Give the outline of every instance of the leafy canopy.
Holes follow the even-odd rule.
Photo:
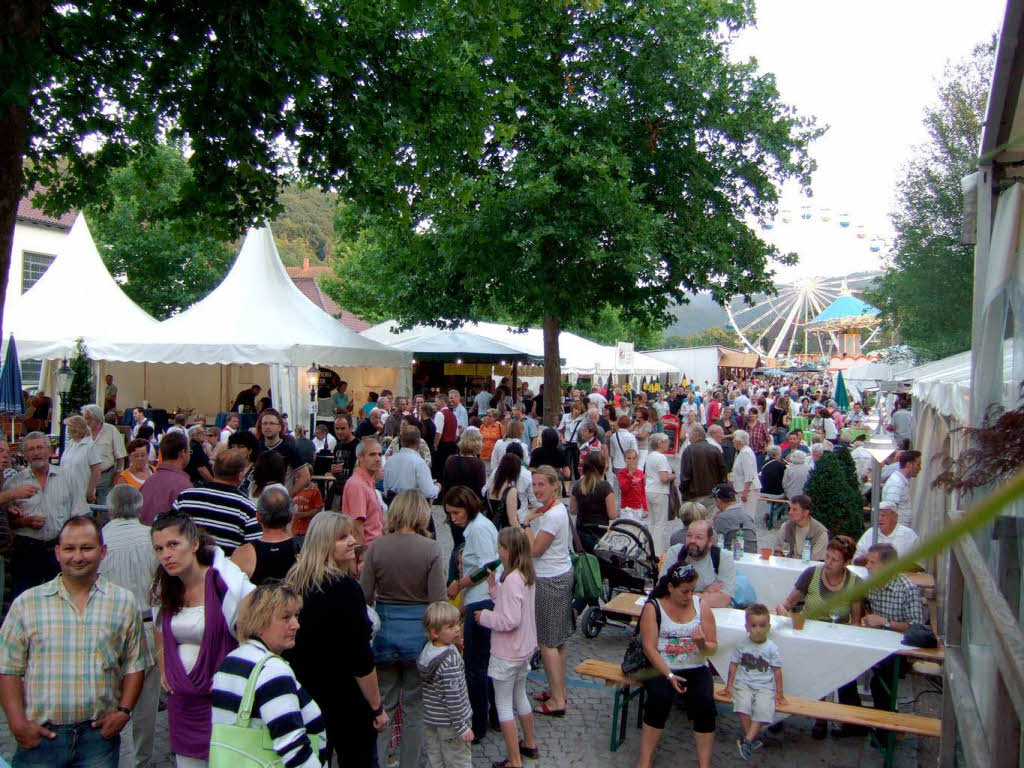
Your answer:
[[[474,152],[451,146],[443,164],[386,206],[351,205],[343,209],[338,279],[330,288],[341,304],[362,315],[395,317],[405,324],[455,325],[464,320],[510,318],[515,326],[547,321],[547,336],[558,327],[584,328],[595,325],[608,306],[629,320],[660,327],[666,322],[668,301],[686,302],[686,293],[709,289],[719,301],[771,289],[770,259],[780,255],[758,237],[748,220],[771,216],[777,204],[776,183],[791,177],[806,183],[814,166],[805,149],[819,131],[779,100],[773,76],[757,73],[756,62],[731,62],[727,51],[734,32],[752,20],[752,3],[743,1],[633,3],[616,0],[595,4],[507,0],[497,18],[500,33],[493,42],[466,37],[465,46],[487,96],[478,103],[487,129]]]
[[[865,299],[880,308],[887,327],[924,359],[942,358],[970,348],[974,247],[960,244],[963,212],[962,177],[974,171],[994,62],[995,42],[977,45],[966,60],[948,64],[938,85],[936,102],[926,109],[924,119],[929,138],[908,161],[898,187],[896,209],[890,214],[896,234],[890,265],[879,280],[876,288],[865,293]]]

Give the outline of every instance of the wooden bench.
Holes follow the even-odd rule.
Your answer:
[[[787,703],[776,707],[777,712],[787,714],[827,720],[851,725],[922,736],[940,737],[941,720],[924,716],[876,710],[872,708],[853,706],[786,695]],[[625,675],[618,664],[594,659],[587,659],[575,667],[575,672],[580,675],[601,680],[608,686],[615,688],[615,695],[610,749],[614,752],[625,739],[630,701],[638,697],[637,728],[642,724],[644,697],[643,680]],[[721,703],[731,704],[731,700],[722,696],[723,684],[715,684],[715,700]],[[892,750],[891,743],[886,749]]]

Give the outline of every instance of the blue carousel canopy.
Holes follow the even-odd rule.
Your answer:
[[[809,326],[813,326],[820,323],[827,323],[848,318],[870,318],[879,314],[880,310],[856,297],[851,295],[841,295],[812,320]]]

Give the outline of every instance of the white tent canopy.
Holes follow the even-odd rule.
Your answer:
[[[59,359],[73,355],[77,339],[82,338],[90,353],[97,347],[108,347],[127,328],[132,334],[144,337],[155,332],[159,324],[128,297],[112,277],[104,265],[89,231],[84,216],[79,213],[55,260],[41,277],[18,301],[15,310],[8,313],[6,305],[3,319],[4,337],[14,334],[20,359]]]
[[[943,416],[953,418],[958,425],[969,424],[971,385],[971,376],[973,368],[972,352],[968,351],[947,358],[922,365],[896,374],[894,380],[911,382],[915,405],[928,405]],[[1014,339],[1006,339],[1003,344],[1003,404],[1012,405],[1016,400],[1016,387],[1018,383],[1013,380]]]
[[[559,338],[559,356],[566,361],[561,370],[566,374],[596,374],[607,375],[611,373],[645,375],[645,376],[680,373],[677,367],[639,352],[634,353],[633,367],[627,371],[615,367],[616,347],[603,346],[566,331],[561,331]],[[501,324],[481,322],[463,324],[460,329],[492,340],[537,357],[544,357],[543,334],[542,329],[532,327],[521,333]],[[386,321],[361,332],[364,337],[386,344],[392,344],[422,335],[430,331],[427,326],[417,326],[397,334],[392,332],[399,325],[393,321]]]
[[[195,305],[163,322],[151,333],[131,334],[131,338],[91,347],[92,357],[104,360],[161,363],[210,364],[280,364],[305,368],[314,362],[331,366],[372,366],[407,367],[411,365],[411,354],[394,350],[351,331],[307,299],[289,278],[281,262],[269,227],[249,230],[234,265],[218,287]]]

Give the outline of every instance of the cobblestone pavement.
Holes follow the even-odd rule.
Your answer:
[[[569,666],[569,707],[566,717],[558,719],[535,716],[537,736],[541,754],[539,760],[523,762],[529,768],[626,768],[635,765],[641,732],[635,728],[635,708],[630,711],[632,718],[625,743],[614,753],[609,751],[613,691],[594,681],[576,676],[571,670],[586,657],[620,662],[627,640],[627,630],[606,626],[596,639],[589,640],[578,631],[570,641]],[[756,754],[752,762],[765,766],[828,766],[832,768],[871,768],[882,765],[881,754],[864,739],[814,741],[810,734],[812,721],[805,718],[787,718],[783,732],[766,735],[766,749]],[[691,731],[684,711],[674,710],[654,762],[655,768],[663,768],[696,765]],[[746,766],[738,753],[736,741],[740,734],[738,721],[729,708],[720,705],[714,755],[714,766]],[[505,756],[503,741],[499,733],[491,731],[482,744],[473,748],[473,768],[485,768]],[[157,721],[155,768],[172,768],[175,764],[169,748],[166,712],[160,712]],[[918,765],[917,738],[908,736],[899,742],[895,763],[900,768]],[[439,507],[434,507],[434,514],[440,541],[447,555],[451,547],[451,538]],[[14,742],[5,721],[0,727],[0,755],[9,760],[14,751]],[[530,674],[528,692],[531,696],[545,688],[543,670]],[[759,521],[755,521],[761,542],[767,542],[770,535]],[[918,687],[916,680],[908,677],[904,688]]]

